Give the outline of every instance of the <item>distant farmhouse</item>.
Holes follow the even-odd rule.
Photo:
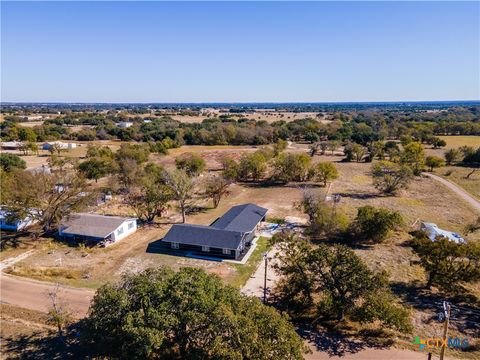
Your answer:
[[[137,231],[137,219],[133,218],[128,218],[113,216],[107,216],[95,214],[77,213],[70,216],[62,221],[59,230],[59,237],[65,240],[69,240],[80,241],[90,243],[99,243],[106,246],[122,239]]]
[[[268,210],[253,204],[246,204],[233,207],[209,226],[186,224],[174,224],[161,242],[163,246],[171,249],[184,251],[193,255],[214,256],[229,259],[240,259],[247,251],[255,237],[259,224],[264,221]]]
[[[1,142],[0,145],[1,149],[4,150],[19,150],[23,144],[22,142],[12,141],[8,142]]]
[[[120,128],[128,128],[132,126],[133,124],[133,122],[129,122],[125,121],[124,122],[120,122],[116,125]]]
[[[54,146],[58,146],[59,149],[72,149],[77,147],[77,144],[73,143],[66,143],[58,141],[53,141],[55,142],[47,142],[42,145],[42,149],[45,150],[49,150]]]

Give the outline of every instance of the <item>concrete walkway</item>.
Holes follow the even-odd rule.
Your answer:
[[[463,189],[455,184],[439,176],[435,175],[431,173],[424,172],[423,174],[432,179],[441,183],[457,194],[460,197],[472,206],[476,211],[480,213],[480,203],[478,200]]]
[[[249,278],[247,282],[241,290],[242,294],[250,296],[254,296],[263,299],[264,287],[265,266],[265,262],[263,258],[253,275]],[[267,293],[275,284],[279,277],[273,268],[274,263],[275,264],[276,260],[273,256],[279,250],[274,246],[267,254],[268,259],[267,280]]]

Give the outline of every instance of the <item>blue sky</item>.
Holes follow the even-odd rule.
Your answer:
[[[480,100],[480,2],[205,2],[1,2],[1,101],[154,102],[261,102],[457,100]]]

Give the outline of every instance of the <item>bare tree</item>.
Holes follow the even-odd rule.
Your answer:
[[[214,208],[218,208],[217,207],[222,197],[229,194],[229,190],[228,189],[231,182],[227,180],[223,177],[217,176],[212,176],[207,179],[205,187],[206,187],[205,192],[208,198],[212,198]]]
[[[127,190],[131,188],[138,180],[142,172],[142,167],[138,162],[133,159],[129,158],[124,158],[119,161],[119,167],[118,180],[121,185]]]
[[[172,198],[172,192],[168,186],[156,179],[154,175],[146,173],[139,183],[139,185],[132,188],[125,197],[125,203],[132,208],[139,219],[151,223],[155,220],[156,217],[162,216],[162,214],[168,207],[168,203]]]
[[[48,149],[51,155],[57,154],[59,156],[62,151],[63,150],[61,146],[57,143],[52,143]]]
[[[48,323],[56,326],[59,337],[63,338],[64,331],[66,327],[72,320],[72,314],[67,308],[60,300],[59,295],[60,290],[60,286],[57,282],[53,289],[47,294],[51,302],[51,307],[48,313]]]
[[[193,198],[195,187],[195,182],[185,171],[181,170],[173,170],[175,171],[166,172],[165,177],[165,182],[167,186],[171,189],[173,199],[177,201],[182,214],[182,222],[185,223],[186,211],[190,204],[191,199]]]

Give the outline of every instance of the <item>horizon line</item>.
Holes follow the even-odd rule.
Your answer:
[[[389,100],[367,101],[175,101],[171,102],[167,101],[151,101],[131,102],[125,101],[121,102],[115,101],[100,101],[96,102],[86,101],[0,101],[0,105],[9,104],[87,104],[120,104],[118,105],[127,104],[275,104],[353,104],[384,104],[407,103],[453,103],[458,102],[473,103],[477,102],[480,103],[480,99],[454,99],[452,100]]]

